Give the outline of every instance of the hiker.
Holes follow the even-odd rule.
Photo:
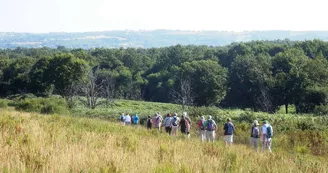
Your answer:
[[[125,126],[126,125],[131,125],[131,116],[127,113],[124,119]]]
[[[200,138],[201,142],[204,142],[206,140],[205,125],[205,120],[204,116],[201,116],[200,120],[198,121],[197,125],[199,129]]]
[[[138,125],[139,123],[139,117],[136,113],[132,118],[132,121],[134,125]]]
[[[264,151],[266,147],[266,140],[267,128],[267,124],[265,119],[263,122],[262,120],[261,135],[262,147],[262,151]]]
[[[272,153],[271,146],[273,133],[273,129],[272,126],[267,122],[269,121],[264,122],[266,123],[266,137],[265,148],[267,148],[271,154],[271,151]]]
[[[178,115],[177,113],[174,113],[171,123],[172,127],[172,132],[171,132],[173,136],[177,136],[177,132],[179,127],[180,118],[179,120]]]
[[[215,138],[215,134],[216,136],[215,132],[217,128],[217,126],[214,120],[213,120],[211,115],[209,115],[209,117],[207,121],[205,122],[206,138],[208,142],[214,142]]]
[[[183,112],[183,116],[186,118],[184,119],[188,121],[187,124],[187,130],[189,133],[188,134],[188,138],[190,138],[190,131],[192,124],[192,123],[191,119],[187,116],[187,112]]]
[[[188,137],[189,139],[189,133],[188,128],[189,124],[188,119],[187,121],[185,117],[183,114],[179,124],[181,129],[181,133],[184,134],[186,134]]]
[[[252,148],[254,148],[258,153],[258,148],[260,137],[260,132],[259,127],[258,129],[259,124],[257,120],[254,120],[253,125],[252,123],[251,134],[250,143]]]
[[[152,124],[152,119],[150,115],[148,115],[148,117],[146,121],[147,129],[150,130],[151,130],[152,126],[153,122]]]
[[[231,146],[231,145],[233,142],[233,133],[235,129],[235,128],[231,121],[231,118],[228,118],[226,123],[224,125],[224,129],[223,127],[224,133],[224,139],[226,146]]]
[[[157,112],[154,117],[153,120],[154,127],[158,129],[160,132],[161,130],[161,128],[163,119],[161,115],[160,116],[159,112]]]
[[[168,113],[164,121],[165,128],[166,134],[167,132],[170,136],[171,135],[172,127],[171,123],[172,119],[171,115],[172,114]]]
[[[125,120],[124,121],[125,116],[124,113],[121,113],[120,117],[120,121],[122,125],[125,125],[125,122],[124,124]]]

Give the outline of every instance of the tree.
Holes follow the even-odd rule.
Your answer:
[[[79,97],[79,99],[85,106],[89,108],[94,109],[99,105],[100,105],[99,99],[102,95],[104,92],[103,88],[104,80],[101,80],[99,76],[99,69],[94,69],[96,70],[90,70],[87,75],[85,79],[78,85],[78,89],[79,93],[81,93],[83,97]]]
[[[185,106],[192,106],[194,101],[194,97],[193,92],[191,87],[191,83],[190,79],[186,78],[181,78],[178,83],[178,88],[176,91],[173,87],[172,90],[172,97],[174,102],[181,105],[183,110],[185,110]]]
[[[119,75],[119,74],[116,70],[112,70],[112,71],[105,69],[103,69],[99,71],[99,76],[103,82],[103,86],[102,84],[103,90],[103,96],[106,100],[105,103],[106,107],[110,107],[108,106],[114,101],[116,89],[116,80]]]
[[[277,103],[282,103],[285,105],[286,113],[288,113],[288,104],[295,104],[296,108],[298,106],[302,95],[305,93],[305,89],[310,85],[305,68],[307,63],[309,59],[305,56],[303,51],[299,49],[291,48],[293,49],[288,49],[283,52],[277,54],[273,59],[272,63],[273,67],[274,85],[273,89],[274,97]],[[298,107],[295,111],[299,112]]]
[[[52,94],[52,90],[53,88],[51,84],[52,83],[49,83],[46,75],[46,71],[49,65],[49,62],[50,58],[41,58],[33,65],[29,73],[30,85],[29,84],[30,91],[36,95],[41,96],[47,96],[51,94]]]
[[[235,106],[245,108],[253,108],[256,112],[256,110],[260,110],[269,112],[273,112],[276,107],[273,105],[270,90],[272,84],[271,69],[271,65],[270,56],[266,54],[261,54],[257,55],[250,55],[238,56],[234,61],[231,66],[229,77],[229,90],[227,95],[226,100],[230,106]]]
[[[56,54],[53,58],[49,60],[49,64],[46,71],[46,75],[49,83],[53,84],[55,88],[55,92],[60,95],[64,97],[68,102],[71,108],[73,102],[72,101],[74,100],[72,100],[76,93],[76,84],[84,78],[85,78],[86,72],[88,68],[88,63],[83,60],[75,58],[72,54],[66,53],[62,53],[60,54]]]
[[[187,62],[182,64],[180,74],[179,76],[184,76],[188,79],[189,78],[191,82],[191,87],[194,94],[194,103],[198,106],[203,106],[203,105],[207,106],[218,105],[225,96],[227,87],[227,70],[219,65],[218,62],[210,60],[202,60],[198,61]]]

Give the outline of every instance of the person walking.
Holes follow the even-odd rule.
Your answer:
[[[180,120],[177,113],[174,113],[174,117],[173,115],[171,123],[172,127],[172,134],[173,136],[177,136],[177,132],[179,127],[179,124]]]
[[[272,126],[266,121],[267,126],[266,127],[266,133],[267,131],[266,136],[266,140],[265,147],[269,150],[270,154],[272,152],[271,147],[272,142],[273,130]]]
[[[127,113],[124,119],[125,126],[126,125],[131,125],[131,116]]]
[[[215,135],[216,128],[217,130],[217,126],[214,120],[213,120],[211,115],[209,115],[209,117],[207,121],[205,123],[206,136],[206,140],[209,142],[214,142],[216,134]]]
[[[181,129],[180,129],[182,134],[184,134],[188,136],[189,138],[189,133],[188,128],[189,124],[188,119],[187,121],[185,117],[183,114],[179,124]]]
[[[203,142],[207,139],[206,138],[205,123],[206,121],[204,117],[205,116],[201,116],[198,122],[197,123],[198,128],[199,130],[200,138],[201,142]]]
[[[258,148],[260,137],[260,132],[259,127],[258,129],[259,124],[257,120],[254,120],[253,125],[252,123],[251,134],[250,143],[252,148],[254,148],[258,153]]]
[[[191,120],[187,114],[187,112],[183,112],[183,117],[184,115],[186,122],[187,120],[187,128],[188,134],[187,135],[189,139],[190,137],[190,130],[192,125],[192,121]]]
[[[266,142],[267,138],[266,136],[267,134],[267,122],[265,119],[263,122],[262,120],[261,133],[262,148],[262,150],[263,152],[266,148],[266,144],[267,140]]]
[[[151,130],[153,122],[152,123],[152,119],[150,115],[148,115],[148,117],[146,121],[146,125],[148,130]]]
[[[132,118],[132,121],[134,125],[138,125],[139,123],[139,117],[136,113]]]
[[[224,133],[224,139],[226,146],[231,146],[233,142],[233,135],[235,128],[231,121],[231,118],[228,118],[226,123],[224,125],[224,129],[223,127]]]
[[[163,119],[161,115],[160,116],[159,112],[157,112],[154,117],[153,120],[154,127],[158,129],[160,132],[161,130],[161,128]]]
[[[171,114],[167,114],[166,118],[165,118],[164,122],[166,133],[169,133],[167,134],[171,135],[172,128],[172,124],[171,123],[172,119]]]
[[[125,116],[124,113],[121,113],[120,118],[121,125],[125,125],[124,121],[125,122],[125,120],[124,120]]]

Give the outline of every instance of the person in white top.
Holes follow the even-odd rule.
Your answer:
[[[124,119],[125,125],[131,125],[131,116],[127,113]]]
[[[167,134],[171,135],[172,127],[171,123],[172,119],[171,114],[167,114],[166,118],[165,118],[164,122],[166,133],[169,133]]]
[[[261,136],[262,146],[262,150],[265,150],[266,144],[267,140],[266,142],[267,138],[266,139],[267,130],[267,125],[266,121],[263,121],[262,123],[261,132]]]
[[[172,134],[173,136],[177,136],[177,132],[179,127],[179,123],[180,119],[178,118],[178,114],[176,113],[175,112],[171,121],[172,129]]]

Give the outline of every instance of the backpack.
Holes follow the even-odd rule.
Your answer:
[[[227,127],[225,135],[232,135],[233,133],[234,128],[233,124],[229,122],[230,123],[225,124],[227,125]]]
[[[215,130],[213,120],[208,120],[207,129],[208,130]]]
[[[137,115],[133,117],[133,123],[136,124],[138,123],[139,117]]]
[[[267,136],[266,134],[267,138],[271,138],[273,136],[273,132],[272,127],[273,126],[269,125],[267,127]]]
[[[124,119],[124,116],[121,115],[120,119],[123,123]]]
[[[259,138],[260,133],[259,135],[259,129],[256,127],[252,127],[251,137],[255,138]],[[256,131],[256,129],[257,129],[257,130]]]
[[[152,125],[152,120],[153,119],[149,118],[147,120],[147,125],[150,126]]]
[[[172,124],[173,126],[177,126],[178,125],[177,121],[177,117],[173,117]]]
[[[200,129],[203,130],[204,130],[204,120],[199,120],[197,124]]]
[[[160,116],[157,116],[156,119],[155,123],[156,122],[157,123],[161,123],[161,121]]]

